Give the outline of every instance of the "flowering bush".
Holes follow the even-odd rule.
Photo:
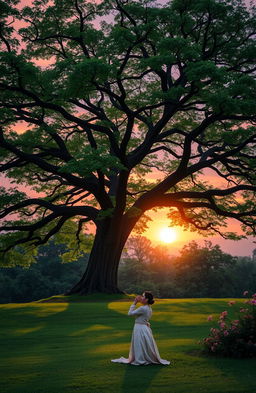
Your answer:
[[[245,307],[241,307],[239,311],[237,309],[238,315],[237,319],[231,320],[228,316],[228,311],[223,311],[220,315],[218,321],[218,327],[210,329],[210,333],[207,337],[200,341],[200,344],[203,344],[204,350],[209,353],[223,355],[221,356],[240,357],[251,357],[256,356],[256,293],[250,297],[248,291],[244,291],[243,295],[249,297],[244,302]],[[231,308],[237,302],[229,300],[228,304]],[[214,319],[211,314],[206,320],[211,321]]]

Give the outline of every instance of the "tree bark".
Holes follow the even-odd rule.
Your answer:
[[[117,276],[118,278],[118,266],[123,248],[131,230],[130,226],[125,226],[123,217],[118,217],[105,219],[98,224],[94,241],[86,270],[80,281],[73,287],[64,294],[65,295],[77,294],[84,295],[97,292],[108,293],[123,293],[118,287]]]

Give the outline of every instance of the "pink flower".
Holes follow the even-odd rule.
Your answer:
[[[251,296],[254,298],[256,298],[256,293]]]
[[[237,302],[235,301],[230,301],[229,300],[228,305],[231,306]]]
[[[232,323],[232,325],[237,326],[239,324],[239,320],[233,320]]]
[[[251,304],[256,305],[256,299],[252,299],[254,300],[251,300]]]
[[[212,334],[216,337],[218,335],[219,331],[219,329],[215,328],[211,328],[210,330]]]
[[[224,329],[226,326],[227,325],[223,322],[219,322],[221,323],[219,324],[221,329]]]
[[[225,330],[224,332],[224,336],[228,336],[229,334],[228,330]]]
[[[243,292],[243,296],[247,296],[249,292],[247,290]]]
[[[229,313],[227,311],[223,311],[220,315],[220,317],[218,317],[222,320],[223,318],[224,320],[227,315]]]
[[[209,315],[207,319],[207,321],[212,321],[213,320],[213,316],[211,315]]]
[[[243,313],[247,312],[249,310],[245,308],[240,308],[240,312]]]

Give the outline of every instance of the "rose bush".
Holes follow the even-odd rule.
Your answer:
[[[208,336],[199,342],[203,345],[204,351],[208,353],[240,358],[245,357],[251,357],[256,356],[256,293],[251,296],[250,297],[248,291],[244,291],[243,295],[248,297],[244,302],[246,307],[241,307],[237,312],[237,319],[230,320],[228,310],[223,311],[219,316],[216,327],[212,327]],[[232,307],[237,303],[234,301],[229,301],[228,305]],[[211,321],[214,319],[211,314],[206,320]]]

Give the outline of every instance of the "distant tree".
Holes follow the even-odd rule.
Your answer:
[[[137,292],[144,289],[140,289],[142,280],[148,279],[151,274],[148,266],[151,261],[152,246],[151,241],[147,238],[143,236],[131,236],[126,243],[124,251],[122,255],[121,263],[119,265],[118,275],[118,279],[119,287],[128,292]]]
[[[237,262],[234,266],[230,266],[227,272],[228,276],[230,277],[234,284],[234,290],[235,296],[241,296],[246,289],[252,293],[256,293],[256,262],[249,257],[238,257]]]
[[[171,249],[171,245],[158,244],[152,248],[150,260],[151,266],[153,267],[157,266],[159,268],[164,267],[165,265],[169,266],[173,264],[174,257],[170,254]]]
[[[147,237],[143,236],[133,236],[128,239],[128,240],[125,245],[125,249],[127,250],[127,255],[131,258],[136,259],[139,263],[146,264],[150,262],[152,250],[152,246],[151,242]]]
[[[230,276],[226,272],[227,267],[234,266],[237,258],[229,254],[223,252],[218,245],[213,246],[210,241],[205,241],[205,245],[201,248],[194,240],[180,250],[180,256],[177,257],[175,261],[176,271],[176,278],[179,286],[184,288],[184,296],[188,296],[191,297],[196,295],[209,296],[218,296],[222,293],[230,296],[233,282],[230,282]]]
[[[91,221],[97,228],[87,268],[81,279],[67,292],[84,294],[96,291],[116,293],[120,291],[117,284],[118,263],[125,243],[133,228],[143,229],[146,222],[146,211],[160,207],[169,207],[171,223],[211,234],[220,234],[227,238],[240,238],[234,233],[225,233],[226,219],[233,218],[240,222],[246,234],[255,233],[255,90],[255,37],[256,27],[255,6],[248,10],[242,0],[173,0],[162,6],[151,0],[108,0],[97,3],[83,0],[35,0],[32,6],[17,10],[18,0],[0,1],[0,149],[1,159],[0,172],[12,182],[28,187],[28,193],[5,187],[0,188],[1,250],[1,265],[8,266],[19,264],[30,265],[34,260],[37,246],[47,243],[52,236],[65,237],[70,252],[64,256],[66,260],[76,259],[87,247],[86,224]],[[147,177],[156,168],[163,173],[164,179],[150,182]],[[24,23],[17,33],[14,28],[13,17]],[[41,59],[51,63],[45,69],[39,65]],[[25,127],[24,132],[16,132],[20,121]],[[40,193],[37,198],[30,196],[29,190]],[[216,175],[218,181],[211,182],[210,172]]]
[[[153,246],[150,240],[143,236],[134,236],[128,239],[119,268],[118,275],[118,283],[120,288],[125,291],[130,293],[136,292],[134,293],[142,292],[147,289],[153,291],[156,296],[169,295],[169,293],[176,295],[173,285],[175,271],[173,263],[174,257],[170,256],[168,246],[161,245]]]
[[[12,279],[8,276],[1,272],[1,269],[0,271],[0,303],[8,303],[13,301],[14,287],[14,283]]]
[[[244,257],[235,257],[222,251],[219,245],[214,245],[209,241],[205,241],[205,245],[201,246],[193,240],[181,249],[179,255],[175,257],[170,255],[168,246],[153,246],[149,241],[149,245],[144,249],[144,240],[134,236],[129,243],[138,247],[138,254],[129,253],[125,254],[119,269],[119,287],[127,292],[141,292],[147,288],[155,292],[156,296],[163,297],[235,297],[240,297],[244,290],[256,291],[256,265],[250,258]],[[145,256],[141,259],[142,249]]]
[[[60,255],[67,250],[64,244],[55,244],[53,239],[46,245],[40,245],[35,263],[28,267],[17,266],[12,268],[0,268],[0,303],[19,302],[28,302],[59,294],[63,294],[67,287],[75,284],[84,270],[88,259],[88,255],[84,255],[78,260],[71,263],[61,263]]]

